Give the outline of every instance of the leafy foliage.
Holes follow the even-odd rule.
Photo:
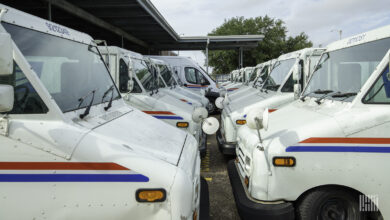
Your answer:
[[[284,25],[283,21],[279,19],[274,19],[267,16],[260,16],[258,17],[245,19],[244,17],[236,17],[226,20],[223,24],[212,31],[208,36],[229,35],[252,35],[263,34],[264,38],[256,48],[245,50],[244,53],[243,66],[253,66],[271,59],[276,58],[282,54],[308,47],[312,47],[312,43],[308,40],[308,36],[303,32],[294,37],[287,37],[287,29]],[[237,69],[239,64],[238,55],[239,54],[238,50],[215,50],[213,51],[209,51],[209,65],[214,68],[213,74],[223,74],[231,72],[232,70]]]

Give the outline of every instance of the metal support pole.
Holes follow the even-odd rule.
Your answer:
[[[206,53],[206,73],[209,74],[209,51],[208,47],[210,42],[210,40],[211,39],[207,38]]]
[[[121,47],[124,48],[124,39],[122,35],[121,38]]]
[[[243,68],[243,49],[241,46],[239,49],[239,68]]]
[[[52,10],[51,5],[51,0],[49,0],[48,3],[48,20],[51,21],[52,21],[52,11],[51,8]]]

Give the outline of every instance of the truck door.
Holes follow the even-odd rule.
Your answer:
[[[207,88],[210,84],[210,83],[207,78],[205,78],[201,72],[195,68],[191,67],[185,67],[185,78],[186,82],[184,84],[185,87],[196,89]]]

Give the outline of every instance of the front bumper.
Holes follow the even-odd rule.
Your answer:
[[[216,137],[217,141],[220,152],[224,154],[225,155],[236,155],[236,148],[237,144],[236,142],[232,143],[227,143],[224,138],[222,134],[220,129],[218,129]]]
[[[231,184],[237,208],[241,219],[258,219],[281,220],[290,220],[294,219],[294,209],[292,203],[287,202],[278,204],[266,204],[260,203],[250,199],[247,195],[240,177],[234,160],[228,161],[228,171]]]
[[[200,203],[199,220],[208,220],[209,218],[209,193],[207,181],[202,177],[201,178],[201,188]]]
[[[207,152],[207,134],[202,131],[200,144],[199,145],[200,156],[201,158],[205,157],[205,156]]]

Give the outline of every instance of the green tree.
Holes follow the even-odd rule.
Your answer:
[[[267,16],[260,16],[258,17],[245,19],[244,17],[235,17],[224,21],[223,24],[212,31],[208,36],[229,35],[250,35],[263,34],[264,38],[258,45],[256,48],[245,50],[244,53],[243,66],[253,66],[271,59],[276,58],[282,54],[308,47],[312,47],[312,43],[308,40],[308,36],[304,33],[301,33],[297,36],[293,37],[291,36],[287,37],[287,29],[284,25],[283,21],[279,19],[274,19]],[[239,64],[238,57],[238,50],[214,50],[209,52],[209,65],[214,68],[214,74],[223,74],[228,73],[235,69],[237,69]]]

